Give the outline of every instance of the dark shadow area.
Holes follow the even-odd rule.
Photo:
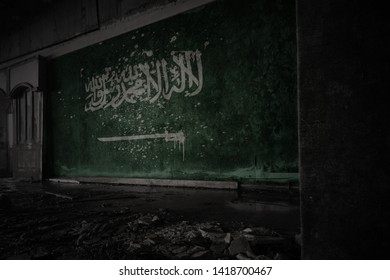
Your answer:
[[[299,204],[286,193],[273,194],[260,192],[240,193],[233,191],[209,190],[151,187],[92,185],[76,185],[17,183],[2,179],[0,186],[0,233],[2,237],[0,243],[0,259],[296,259],[300,258],[300,247],[295,240],[299,230]]]

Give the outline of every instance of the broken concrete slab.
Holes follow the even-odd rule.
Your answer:
[[[233,240],[228,248],[230,255],[236,255],[240,253],[246,253],[246,252],[251,250],[251,248],[249,243],[244,237],[240,237],[238,238]]]

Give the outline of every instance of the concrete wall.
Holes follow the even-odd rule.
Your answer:
[[[138,13],[141,13],[156,6],[162,6],[178,1],[172,0],[119,0],[114,1],[110,0],[98,0],[99,21],[102,26],[115,22],[116,20],[131,16]]]
[[[38,59],[42,62],[67,54],[128,32],[141,27],[173,16],[213,1],[209,0],[154,1],[108,1],[88,0],[78,1],[74,0],[68,1],[61,0],[57,1],[40,1],[35,2],[38,6],[33,7],[31,3],[21,7],[14,5],[6,5],[9,11],[2,10],[2,22],[6,24],[0,30],[0,80],[0,85],[8,97],[19,84],[32,86],[34,90],[46,91],[46,75],[42,75],[41,67],[36,67],[30,62]],[[41,162],[47,158],[41,156],[34,158]],[[20,162],[26,162],[19,153]],[[17,168],[13,168],[14,176],[16,173]],[[12,160],[17,165],[17,161]],[[13,14],[20,15],[15,17]]]
[[[191,5],[199,5],[205,2],[211,2],[202,0],[184,0],[180,1],[174,0],[148,0],[144,1],[138,0],[70,0],[66,1],[62,0],[60,1],[54,1],[42,6],[39,11],[25,17],[17,24],[10,29],[0,31],[0,63],[53,46],[81,36],[91,32],[107,28],[107,26],[136,17],[151,10],[169,5],[177,6],[178,12],[183,3],[191,2]],[[144,20],[145,23],[149,20]]]
[[[44,7],[38,12],[21,19],[21,23],[15,26],[10,30],[2,31],[0,38],[1,43],[0,62],[6,61],[24,54],[27,54],[46,47],[55,44],[68,40],[74,37],[98,28],[98,20],[97,9],[95,0],[73,0],[69,1],[54,1],[51,5]]]
[[[390,247],[388,234],[390,227],[390,211],[388,199],[390,195],[390,119],[388,105],[388,82],[389,64],[386,58],[389,47],[385,34],[389,33],[389,26],[385,19],[385,9],[368,1],[328,0],[319,1],[297,0],[298,35],[299,103],[300,111],[299,119],[300,129],[300,175],[302,206],[303,244],[303,259],[366,259],[387,258]]]
[[[61,0],[46,3],[39,12],[32,13],[10,29],[6,28],[0,29],[0,69],[11,67],[25,60],[35,56],[42,56],[46,58],[54,58],[117,36],[141,27],[214,1],[216,0],[153,0],[145,1],[123,0],[85,0],[81,1],[73,0],[68,1]]]
[[[213,180],[236,180],[248,182],[264,181],[281,182],[295,181],[297,177],[296,69],[295,3],[291,1],[280,7],[272,0],[250,0],[243,6],[234,1],[219,1],[144,27],[103,42],[51,60],[49,64],[49,99],[52,145],[52,176],[101,176]]]

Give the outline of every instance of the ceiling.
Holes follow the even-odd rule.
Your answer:
[[[0,34],[8,33],[18,28],[23,19],[30,18],[35,15],[41,12],[41,10],[46,9],[56,1],[56,0],[2,0],[0,2]]]

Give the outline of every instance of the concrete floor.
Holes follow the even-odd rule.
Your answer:
[[[114,221],[115,227],[120,228],[129,227],[124,223],[151,214],[164,218],[164,225],[142,228],[140,232],[130,232],[137,241],[137,235],[144,235],[162,226],[171,228],[183,222],[193,225],[211,227],[217,224],[217,230],[227,232],[239,231],[245,228],[268,228],[291,241],[300,230],[299,200],[285,192],[266,192],[254,191],[248,192],[202,189],[177,188],[90,184],[27,183],[4,179],[0,183],[0,194],[11,202],[12,206],[8,210],[3,201],[0,211],[1,218],[0,233],[4,238],[0,245],[0,258],[45,259],[81,259],[156,258],[176,258],[176,256],[165,254],[142,254],[138,251],[132,254],[127,251],[122,254],[110,255],[110,251],[95,255],[80,253],[80,244],[75,245],[75,240],[80,241],[80,232],[73,234],[78,225],[89,223],[102,224],[106,221]],[[283,255],[287,258],[299,258],[299,248],[288,243],[286,250],[278,249],[281,253],[267,249],[269,259]],[[107,234],[103,231],[95,235],[93,241],[84,242],[89,246],[103,243],[112,233]],[[203,258],[224,258],[225,255],[219,255],[204,253]],[[27,249],[23,238],[29,234]],[[43,234],[47,239],[43,240],[37,238]],[[183,254],[181,258],[192,258]],[[13,244],[12,239],[18,240]],[[123,229],[120,234],[124,236]]]

